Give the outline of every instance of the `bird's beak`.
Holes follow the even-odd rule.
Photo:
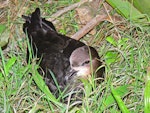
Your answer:
[[[74,79],[77,73],[77,71],[73,69],[71,69],[67,75],[66,74],[65,79],[66,81]]]

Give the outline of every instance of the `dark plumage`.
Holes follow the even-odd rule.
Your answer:
[[[43,70],[45,74],[44,75],[47,84],[52,92],[56,92],[58,90],[57,89],[53,80],[50,74],[51,70],[54,74],[59,85],[61,89],[64,89],[68,82],[69,84],[72,78],[73,80],[75,75],[76,76],[78,72],[75,67],[82,66],[82,67],[87,66],[89,66],[90,62],[90,57],[89,53],[91,53],[93,58],[97,64],[96,63],[96,67],[94,67],[94,71],[101,65],[98,54],[94,48],[86,46],[85,44],[79,41],[75,40],[63,35],[59,34],[56,30],[53,24],[50,22],[41,17],[39,8],[38,8],[30,15],[32,16],[23,16],[24,20],[25,18],[25,22],[23,25],[23,31],[28,34],[29,42],[33,49],[33,54],[38,56],[36,57],[41,58],[42,58],[40,64],[40,65]],[[82,55],[84,59],[85,56],[85,60],[88,59],[87,61],[82,61],[82,63],[79,63],[80,59],[75,59],[81,57],[82,60]],[[29,57],[29,51],[27,51],[27,61]],[[87,53],[84,56],[83,54]],[[82,51],[86,51],[86,52],[82,52]],[[81,49],[76,49],[79,48]]]

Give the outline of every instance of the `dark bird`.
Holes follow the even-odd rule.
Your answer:
[[[40,70],[39,69],[40,74],[43,70],[46,83],[51,91],[53,92],[57,92],[57,88],[54,81],[51,76],[50,71],[54,74],[59,86],[62,90],[70,83],[71,85],[72,81],[74,81],[79,77],[85,77],[96,71],[98,67],[102,65],[101,61],[100,63],[100,58],[97,52],[93,47],[87,46],[83,43],[79,41],[72,39],[57,32],[53,24],[45,19],[41,17],[40,10],[38,7],[31,15],[27,16],[21,16],[25,19],[25,23],[23,25],[23,31],[28,35],[29,41],[30,44],[33,49],[33,54],[37,56],[39,58],[41,58],[40,65],[41,69],[42,67],[42,71]],[[100,70],[96,72],[98,77],[102,77],[103,71],[104,70]],[[27,50],[27,62],[29,58],[29,50]]]

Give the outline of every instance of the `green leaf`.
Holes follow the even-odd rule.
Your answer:
[[[141,0],[128,0],[132,3],[133,2],[134,7],[138,9],[141,13],[146,14],[149,16],[150,16],[150,7],[149,3],[150,5],[150,0],[142,0],[142,3]]]
[[[6,26],[2,24],[0,24],[0,33],[1,35],[2,31],[3,33],[6,28]]]
[[[6,69],[7,75],[9,73],[10,69],[14,64],[16,61],[16,57],[13,57],[9,59],[6,64]]]
[[[113,8],[117,10],[117,12],[121,14],[123,16],[131,21],[142,22],[146,22],[147,21],[147,17],[146,19],[144,14],[143,14],[134,7],[131,3],[126,0],[106,0]]]
[[[4,79],[3,75],[0,71],[0,80],[1,82],[3,78]]]
[[[108,95],[106,99],[105,99],[101,108],[102,111],[109,107],[110,106],[114,103],[115,103],[115,99],[113,95],[111,94],[109,95]],[[118,92],[118,93],[120,97],[124,97],[129,91],[128,89],[128,85],[123,85],[125,86],[121,86],[113,90],[116,92]]]
[[[122,112],[123,113],[130,113],[126,106],[121,98],[120,93],[114,89],[112,85],[111,84],[111,89],[113,96],[114,97],[116,101],[119,106],[119,107]]]
[[[6,26],[2,24],[0,24],[0,47],[4,47],[8,42],[9,37],[9,33],[7,29],[6,31]]]
[[[128,45],[127,41],[130,39],[127,38],[122,38],[118,40],[118,48],[121,48],[121,46],[124,50]]]
[[[66,35],[66,30],[62,29],[60,29],[59,32],[64,35]]]
[[[127,43],[126,42],[130,39],[126,38],[122,38],[118,40],[119,45],[123,45]]]
[[[116,41],[113,37],[109,36],[106,38],[106,42],[107,41],[114,46],[118,46],[117,45]]]
[[[108,51],[108,53],[107,51],[105,55],[104,58],[105,56],[105,61],[107,65],[110,65],[118,60],[118,53],[114,51]]]

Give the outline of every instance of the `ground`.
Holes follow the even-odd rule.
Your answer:
[[[106,69],[105,78],[103,82],[97,85],[92,80],[88,82],[83,80],[85,96],[82,99],[82,104],[79,106],[74,106],[80,101],[75,101],[71,103],[66,104],[61,102],[59,98],[55,99],[49,92],[46,88],[41,90],[40,85],[43,84],[42,79],[38,75],[36,69],[38,68],[38,64],[36,64],[34,59],[32,60],[32,64],[26,64],[26,49],[28,42],[27,38],[24,34],[22,30],[23,19],[21,17],[22,14],[29,14],[34,11],[36,7],[40,7],[43,17],[49,19],[51,15],[65,7],[79,1],[77,0],[69,0],[48,2],[46,1],[28,1],[14,0],[16,1],[11,1],[5,5],[1,6],[1,17],[0,15],[1,24],[6,25],[6,28],[4,37],[9,37],[9,43],[6,48],[0,51],[0,55],[1,60],[0,67],[1,70],[0,75],[0,111],[6,113],[13,113],[11,112],[20,113],[28,112],[32,113],[37,112],[37,113],[56,112],[67,112],[72,113],[76,112],[83,113],[98,113],[102,112],[109,113],[121,113],[120,105],[128,109],[131,113],[135,113],[144,112],[144,91],[147,68],[149,66],[150,52],[150,35],[147,27],[144,27],[140,24],[135,23],[127,20],[123,17],[121,17],[121,20],[115,23],[105,21],[99,24],[96,28],[96,32],[93,36],[88,34],[81,40],[87,44],[96,48]],[[76,14],[75,10],[71,10],[56,19],[60,21],[55,24],[57,31],[68,36],[71,36],[79,30],[79,26],[78,22],[75,18]],[[112,15],[115,11],[114,9]],[[62,96],[60,94],[60,99]]]

